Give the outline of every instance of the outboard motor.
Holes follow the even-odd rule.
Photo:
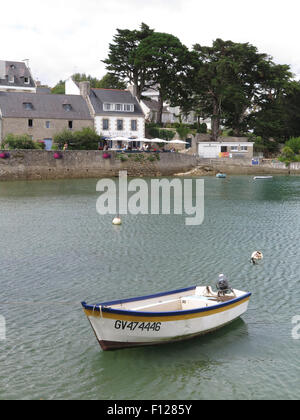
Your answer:
[[[218,290],[218,294],[220,295],[224,295],[227,293],[231,292],[231,288],[230,287],[227,279],[225,275],[220,273],[218,281],[216,285],[216,286]]]

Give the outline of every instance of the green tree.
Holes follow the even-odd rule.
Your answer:
[[[99,80],[97,88],[109,89],[119,89],[123,90],[127,88],[126,83],[120,80],[113,74],[107,73],[107,74],[103,76],[101,80]]]
[[[109,51],[108,58],[102,61],[106,64],[106,68],[110,74],[117,78],[120,82],[124,82],[135,85],[135,87],[138,100],[140,100],[143,92],[149,87],[147,75],[147,69],[143,63],[139,61],[136,61],[136,55],[138,47],[142,40],[146,38],[154,32],[154,30],[149,28],[147,24],[142,23],[139,30],[117,29],[117,33],[114,37],[113,42],[109,44]]]
[[[300,83],[295,81],[290,81],[285,87],[280,94],[269,98],[262,102],[260,107],[249,115],[249,125],[255,134],[267,139],[273,137],[278,142],[286,142],[289,138],[300,136]]]
[[[65,94],[65,81],[61,80],[51,89],[51,93],[54,94]]]
[[[258,53],[257,48],[247,43],[237,43],[216,39],[211,47],[204,47],[198,44],[194,45],[195,56],[194,67],[195,71],[193,80],[194,90],[194,97],[199,100],[200,105],[206,112],[210,112],[212,120],[212,140],[217,140],[220,130],[221,123],[232,128],[236,136],[247,130],[248,115],[255,108],[261,107],[264,103],[279,96],[291,77],[288,66],[275,65],[268,55]]]
[[[107,73],[107,74],[100,79],[98,79],[89,75],[77,73],[72,76],[73,80],[79,83],[79,82],[84,81],[89,81],[90,83],[91,88],[117,89],[126,89],[126,83],[123,83],[125,82],[119,80],[115,75]]]
[[[155,32],[142,40],[137,50],[135,62],[138,66],[144,66],[147,70],[146,74],[150,84],[158,90],[159,94],[159,100],[158,123],[162,122],[163,101],[169,100],[172,105],[175,105],[181,96],[184,88],[184,81],[187,76],[189,69],[189,51],[187,47],[182,44],[178,38],[170,34]]]

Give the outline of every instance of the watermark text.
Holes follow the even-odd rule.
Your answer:
[[[136,215],[140,214],[145,215],[160,215],[158,214],[169,215],[171,214],[178,215],[186,214],[185,224],[190,226],[203,224],[204,218],[204,179],[181,179],[177,178],[169,179],[165,178],[161,179],[151,179],[150,182],[140,178],[134,178],[128,182],[127,171],[119,171],[119,182],[109,179],[103,179],[97,182],[96,190],[101,193],[96,205],[97,212],[101,215],[109,214],[114,215],[118,214],[123,215],[129,214]]]

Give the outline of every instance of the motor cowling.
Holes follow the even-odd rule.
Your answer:
[[[229,283],[225,275],[224,274],[220,274],[216,285],[217,288],[220,293],[225,294],[231,291],[231,289],[229,285]]]

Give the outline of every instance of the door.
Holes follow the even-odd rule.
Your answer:
[[[52,139],[44,139],[45,146],[45,150],[49,150],[47,151],[51,150],[53,142]]]
[[[208,144],[207,145],[199,144],[198,153],[199,153],[199,157],[206,158],[214,158],[218,157],[220,148],[219,147],[218,145],[214,145]]]

